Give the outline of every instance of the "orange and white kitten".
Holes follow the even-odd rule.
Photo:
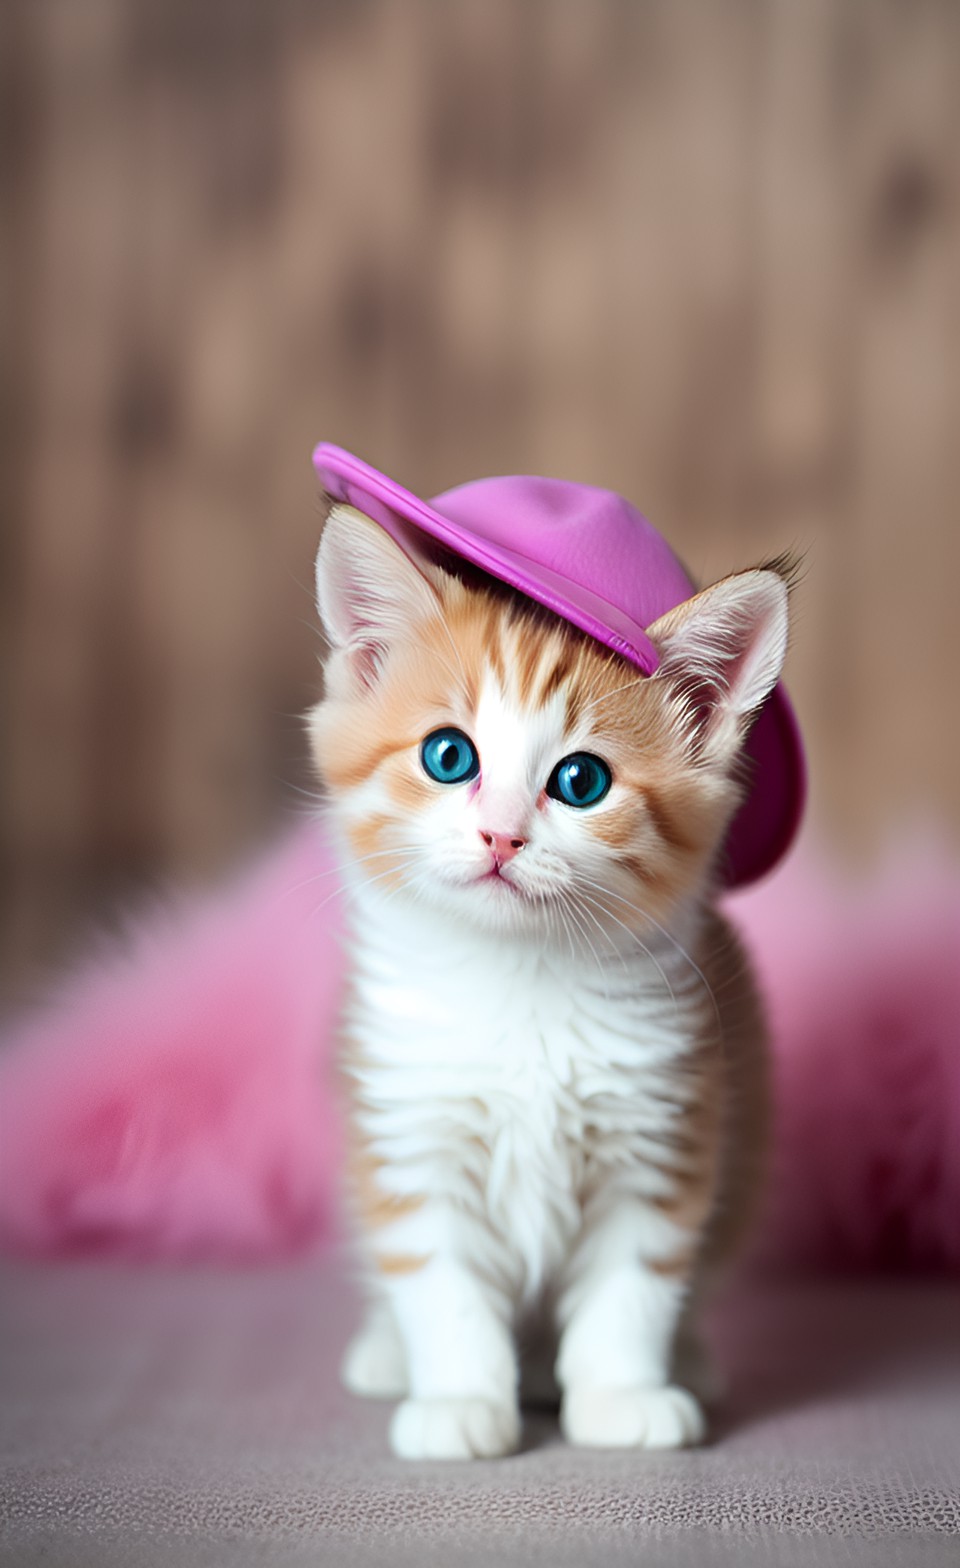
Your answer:
[[[560,620],[496,584],[409,554],[367,517],[343,505],[330,512],[317,560],[318,604],[331,646],[323,700],[310,717],[313,748],[343,843],[353,964],[343,1061],[350,1088],[353,1194],[371,1291],[369,1318],[347,1353],[343,1377],[356,1393],[401,1399],[391,1424],[392,1448],[403,1457],[502,1456],[518,1445],[520,1366],[550,1344],[565,1436],[576,1445],[649,1448],[697,1443],[705,1429],[694,1381],[692,1310],[706,1269],[727,1250],[756,1186],[766,1104],[762,1014],[742,951],[713,906],[715,859],[742,791],[737,773],[750,720],[779,677],[787,640],[787,586],[778,567],[740,572],[705,590],[648,629],[663,662],[650,678]]]

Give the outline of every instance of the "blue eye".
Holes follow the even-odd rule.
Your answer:
[[[549,796],[571,806],[580,808],[595,804],[605,796],[612,782],[611,770],[601,758],[588,753],[576,753],[562,759],[554,769],[546,786],[546,791]]]
[[[459,729],[448,727],[436,730],[427,736],[421,744],[420,759],[425,772],[435,781],[446,784],[459,784],[475,778],[479,771],[479,756],[471,740]]]

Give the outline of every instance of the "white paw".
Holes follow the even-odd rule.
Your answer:
[[[599,1389],[583,1388],[570,1390],[564,1398],[561,1414],[561,1426],[569,1442],[579,1446],[614,1448],[674,1448],[696,1444],[703,1440],[706,1428],[702,1410],[692,1394],[680,1387],[666,1386],[657,1388]]]
[[[450,1398],[445,1399],[407,1400],[398,1406],[392,1420],[390,1430],[391,1447],[398,1457],[410,1459],[458,1459],[499,1457],[513,1452],[518,1445],[520,1432],[519,1415],[515,1405],[476,1398]]]
[[[363,1397],[385,1399],[400,1399],[407,1391],[408,1384],[405,1355],[399,1334],[391,1316],[385,1311],[375,1310],[349,1344],[341,1366],[341,1379],[347,1389]]]

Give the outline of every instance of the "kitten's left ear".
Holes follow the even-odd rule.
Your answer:
[[[686,704],[690,736],[698,752],[724,761],[739,746],[750,720],[779,679],[786,651],[788,631],[788,582],[775,568],[762,568],[735,574],[700,592],[659,619],[646,632],[662,657],[657,677],[674,682]]]
[[[348,505],[334,505],[322,533],[316,564],[317,605],[339,670],[366,688],[374,686],[390,646],[409,636],[417,624],[436,613],[439,599],[425,576],[399,544],[370,518]]]

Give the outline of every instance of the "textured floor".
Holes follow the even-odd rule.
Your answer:
[[[0,1561],[18,1568],[164,1565],[382,1563],[614,1564],[784,1564],[952,1564],[960,1563],[960,1290],[928,1285],[765,1285],[727,1302],[714,1328],[733,1389],[710,1447],[695,1453],[648,1455],[573,1452],[561,1443],[551,1418],[530,1418],[523,1453],[507,1461],[470,1465],[402,1465],[386,1452],[387,1407],[359,1403],[339,1391],[334,1371],[355,1307],[333,1264],[252,1272],[162,1271],[85,1265],[6,1267],[3,1276]]]

